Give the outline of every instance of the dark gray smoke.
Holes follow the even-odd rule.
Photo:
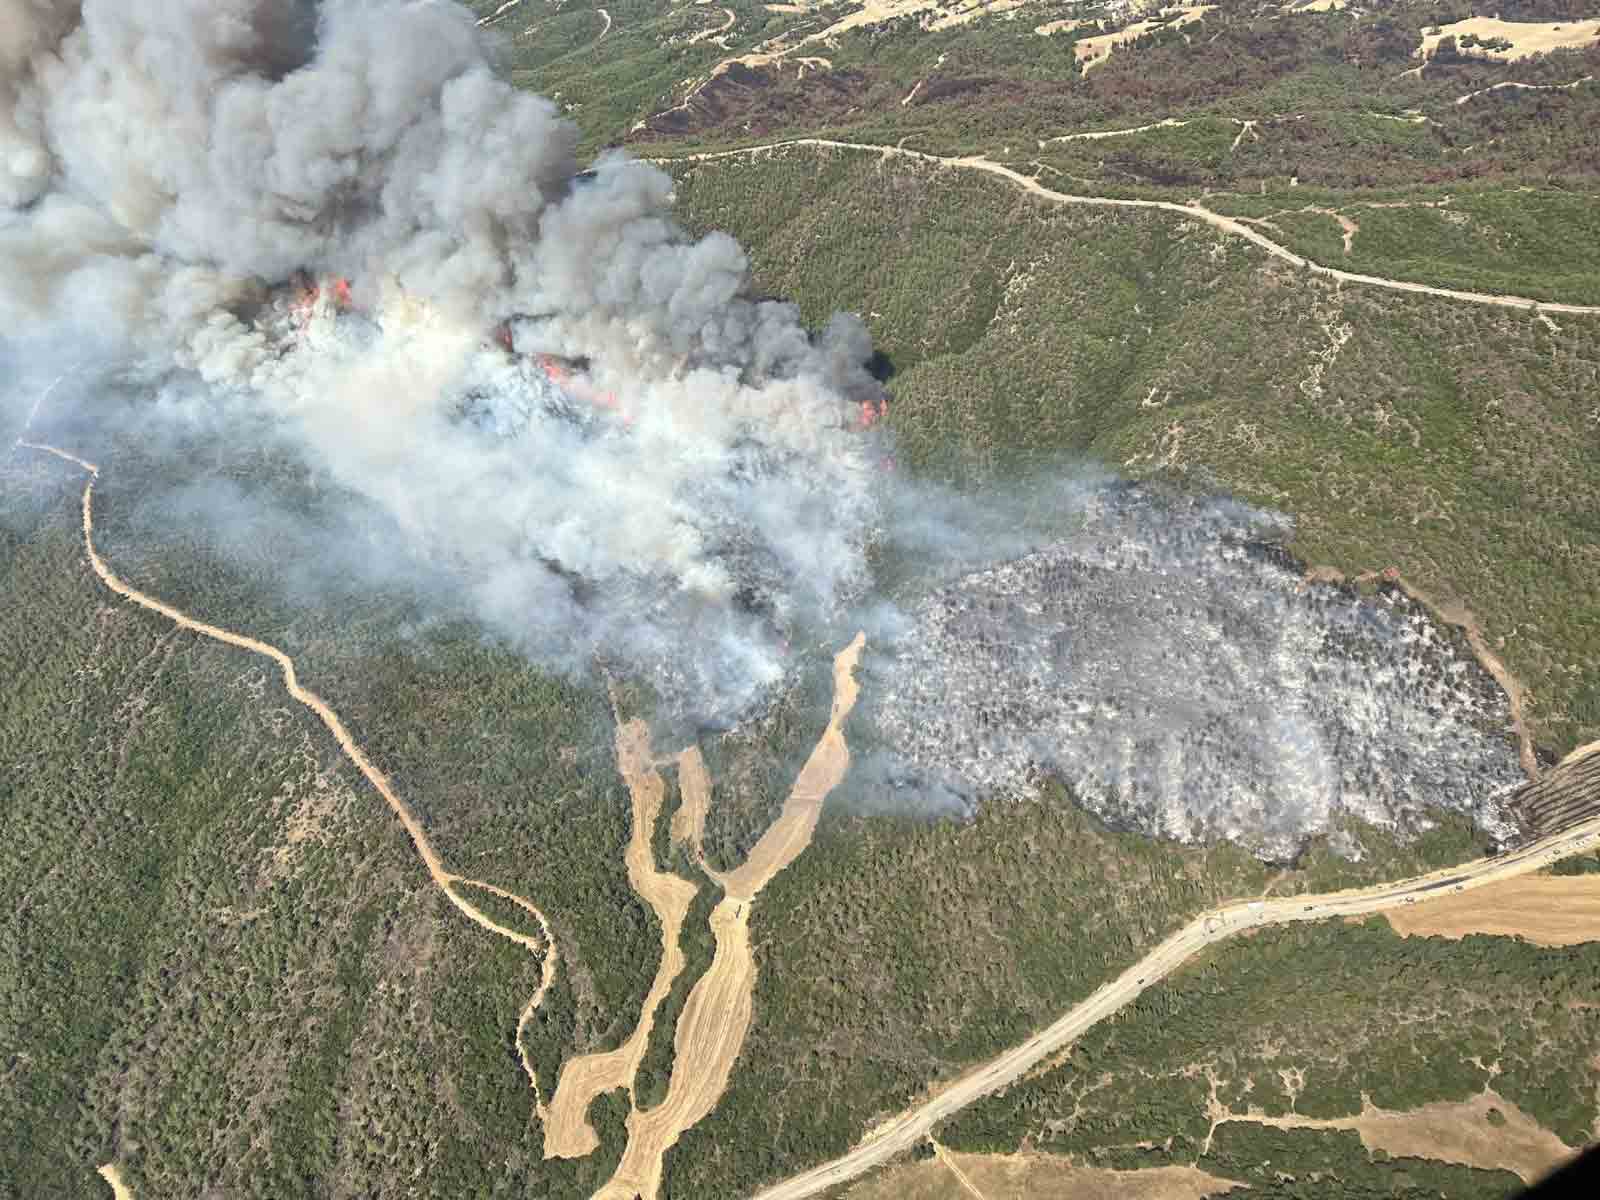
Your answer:
[[[792,306],[751,298],[745,255],[725,234],[691,240],[672,220],[670,178],[613,154],[579,171],[576,133],[550,103],[497,79],[485,35],[460,6],[427,0],[0,0],[0,336],[6,400],[18,424],[65,370],[34,425],[131,435],[151,458],[205,438],[292,455],[316,495],[342,497],[346,507],[313,523],[267,499],[270,487],[201,479],[165,501],[172,520],[199,523],[256,567],[263,544],[293,548],[283,575],[299,587],[335,575],[382,583],[406,576],[554,669],[587,670],[598,660],[652,681],[669,708],[692,719],[730,719],[771,694],[785,676],[787,643],[874,614],[877,644],[899,647],[879,716],[897,759],[965,795],[1020,786],[1039,768],[1063,773],[1090,805],[1160,835],[1240,837],[1273,852],[1345,810],[1395,824],[1427,803],[1465,803],[1508,774],[1489,701],[1453,684],[1459,669],[1416,618],[1296,593],[1289,574],[1236,548],[1237,510],[1210,504],[1146,508],[1046,549],[1014,520],[1026,505],[964,504],[878,469],[884,449],[856,425],[871,347],[860,321],[839,316],[811,337]],[[909,579],[945,578],[1011,556],[934,595],[907,620],[874,594],[871,548]],[[1063,520],[1101,504],[1097,481],[1051,493]]]

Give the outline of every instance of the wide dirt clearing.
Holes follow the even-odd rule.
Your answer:
[[[1600,939],[1600,875],[1576,876],[1529,876],[1507,880],[1470,891],[1387,912],[1392,927],[1403,936],[1440,936],[1453,939],[1476,933],[1517,936],[1543,946],[1567,946]]]

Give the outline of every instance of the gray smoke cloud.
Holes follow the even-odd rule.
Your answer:
[[[333,483],[385,512],[418,562],[449,565],[479,617],[543,658],[569,668],[602,651],[655,673],[668,693],[709,713],[737,712],[781,676],[785,630],[833,611],[865,580],[865,547],[875,519],[874,457],[847,420],[871,344],[858,320],[839,316],[813,339],[793,306],[749,298],[747,258],[727,235],[690,240],[670,217],[671,181],[663,172],[613,154],[579,177],[575,129],[548,103],[495,77],[487,43],[464,8],[431,0],[331,0],[318,6],[261,0],[93,0],[7,9],[0,317],[13,340],[62,345],[138,372],[151,421],[214,422],[229,412],[268,422]],[[302,269],[319,278],[349,277],[356,316],[325,294],[301,304],[282,283]],[[529,354],[590,362],[576,403]],[[488,339],[508,321],[519,359]]]
[[[554,670],[589,671],[597,660],[653,682],[669,708],[693,721],[734,719],[782,687],[790,639],[827,640],[848,622],[872,622],[892,770],[920,769],[955,796],[1013,788],[1040,767],[1064,774],[1091,806],[1162,835],[1240,837],[1268,852],[1324,826],[1340,807],[1389,822],[1505,773],[1477,698],[1416,679],[1404,629],[1375,633],[1361,606],[1304,606],[1240,564],[1218,531],[1240,511],[1211,501],[1149,508],[1136,554],[1089,553],[1079,535],[1039,552],[1040,544],[1102,503],[1106,481],[1078,471],[1015,502],[969,502],[882,470],[881,434],[861,428],[859,401],[876,399],[865,327],[846,315],[809,334],[792,305],[753,298],[745,254],[726,234],[689,238],[672,219],[670,177],[613,153],[579,171],[576,130],[547,102],[496,77],[492,46],[462,7],[428,0],[4,0],[0,24],[0,378],[18,418],[67,370],[37,420],[172,453],[197,440],[282,451],[329,510],[312,522],[255,478],[173,483],[161,512],[184,527],[199,525],[256,571],[266,546],[285,550],[285,582],[413,580],[441,611],[467,614]],[[1311,698],[1349,682],[1338,656],[1353,645],[1381,685],[1351,690],[1330,709]],[[1069,603],[1039,597],[1036,580],[1063,571]]]

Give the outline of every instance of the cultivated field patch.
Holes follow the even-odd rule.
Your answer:
[[[1387,914],[1392,927],[1403,936],[1435,936],[1457,939],[1473,933],[1521,937],[1541,946],[1565,946],[1600,940],[1600,875],[1530,876],[1508,880],[1460,894],[1452,894]]]

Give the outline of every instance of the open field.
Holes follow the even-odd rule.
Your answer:
[[[841,1200],[972,1200],[974,1190],[985,1200],[1011,1200],[1025,1196],[1029,1200],[1204,1200],[1228,1193],[1240,1185],[1192,1167],[1171,1166],[1123,1171],[1080,1166],[1055,1156],[1027,1154],[1005,1155],[961,1154],[946,1151],[940,1157],[894,1166],[849,1188]],[[952,1162],[971,1184],[970,1189],[949,1169]]]
[[[1380,1151],[1395,1158],[1412,1158],[1459,1164],[1485,1170],[1507,1170],[1530,1185],[1573,1158],[1580,1148],[1567,1145],[1511,1103],[1487,1088],[1482,1094],[1461,1102],[1438,1102],[1403,1112],[1385,1111],[1366,1103],[1358,1115],[1340,1118],[1313,1118],[1297,1116],[1236,1116],[1216,1107],[1208,1114],[1216,1124],[1237,1122],[1281,1129],[1354,1130],[1369,1151]]]
[[[1507,881],[1479,891],[1451,896],[1387,914],[1390,924],[1404,936],[1437,936],[1457,939],[1474,933],[1519,937],[1543,946],[1567,946],[1600,940],[1600,875],[1564,876],[1534,876]]]
[[[1583,48],[1600,41],[1600,19],[1544,22],[1503,21],[1495,17],[1476,16],[1426,30],[1417,52],[1421,58],[1430,59],[1437,55],[1441,41],[1452,38],[1461,52],[1489,58],[1501,62],[1516,62],[1556,50]]]
[[[1104,60],[1119,47],[1130,45],[1141,38],[1159,31],[1178,30],[1203,20],[1211,6],[1196,5],[1159,9],[1155,15],[1144,20],[1129,24],[1119,31],[1095,36],[1077,38],[1074,49],[1077,60],[1085,72]]]

